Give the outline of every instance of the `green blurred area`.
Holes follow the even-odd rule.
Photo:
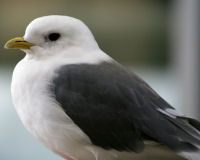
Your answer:
[[[122,63],[135,66],[147,66],[151,65],[161,67],[165,67],[168,63],[169,58],[168,53],[168,22],[169,0],[161,0],[163,1],[155,0],[47,0],[36,0],[32,1],[24,0],[15,1],[11,0],[0,0],[0,64],[13,65],[17,63],[24,55],[21,51],[8,51],[3,48],[4,45],[7,40],[14,37],[23,35],[26,27],[32,19],[42,16],[55,14],[62,15],[68,15],[80,19],[86,23],[93,33],[101,49]],[[16,53],[20,52],[20,54]]]

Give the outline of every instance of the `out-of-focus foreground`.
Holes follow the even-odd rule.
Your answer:
[[[6,50],[2,47],[7,40],[17,36],[22,36],[28,23],[35,18],[42,16],[55,14],[62,15],[68,15],[80,19],[86,23],[93,33],[101,49],[121,63],[125,65],[134,71],[152,86],[160,95],[181,112],[192,117],[200,118],[199,100],[200,90],[199,79],[200,81],[199,62],[200,58],[199,49],[199,28],[200,2],[197,0],[167,0],[163,1],[155,0],[86,0],[43,0],[45,1],[35,0],[28,1],[22,0],[15,2],[11,0],[1,0],[0,5],[0,106],[0,160],[28,160],[44,159],[53,160],[62,160],[49,151],[40,144],[25,130],[18,117],[12,105],[10,93],[10,85],[13,68],[19,60],[24,57],[24,53],[18,50]]]

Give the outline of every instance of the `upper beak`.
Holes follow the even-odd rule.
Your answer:
[[[35,46],[35,44],[25,41],[24,38],[20,37],[15,37],[17,38],[14,38],[8,41],[7,42],[4,47],[4,48],[9,49],[30,49],[30,47]]]

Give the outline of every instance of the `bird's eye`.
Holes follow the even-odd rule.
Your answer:
[[[51,41],[55,41],[59,39],[60,35],[59,33],[52,33],[48,35],[48,39]]]

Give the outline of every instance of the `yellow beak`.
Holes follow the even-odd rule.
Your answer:
[[[14,38],[8,41],[7,42],[4,47],[7,49],[31,49],[29,48],[33,46],[36,44],[30,43],[24,40],[25,39],[21,37],[17,37],[15,38]]]

